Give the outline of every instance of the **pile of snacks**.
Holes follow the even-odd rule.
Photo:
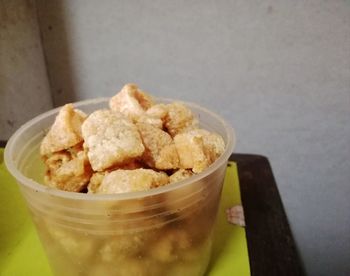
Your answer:
[[[197,119],[186,105],[180,102],[174,102],[169,104],[155,103],[150,95],[142,91],[135,84],[127,84],[109,102],[109,109],[98,110],[88,115],[68,104],[62,107],[53,125],[41,143],[40,151],[46,166],[45,182],[48,186],[71,192],[86,192],[96,194],[112,194],[147,190],[185,179],[204,170],[218,158],[224,151],[225,145],[221,135],[199,128]]]
[[[222,168],[203,178],[188,185],[159,194],[126,200],[111,199],[83,200],[70,200],[63,198],[43,198],[40,202],[37,212],[44,215],[35,218],[42,239],[47,246],[47,251],[57,275],[185,275],[203,275],[209,261],[212,238],[212,231],[220,197],[222,176]],[[136,85],[128,84],[109,101],[109,109],[97,110],[88,115],[68,104],[62,107],[53,124],[41,143],[40,152],[46,167],[45,184],[60,190],[93,194],[113,194],[148,190],[186,179],[205,170],[224,152],[225,144],[221,136],[199,127],[198,120],[187,106],[179,101],[167,104],[154,102],[151,96],[139,89]]]

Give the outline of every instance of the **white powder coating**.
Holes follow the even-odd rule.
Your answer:
[[[179,167],[179,159],[172,137],[166,132],[152,125],[143,123],[138,123],[137,126],[142,138],[144,145],[146,149],[142,157],[142,159],[148,166],[163,170],[170,169],[175,169]]]
[[[102,171],[113,166],[123,164],[134,158],[141,156],[145,150],[139,133],[135,125],[127,118],[120,113],[109,110],[98,110],[91,114],[82,125],[82,134],[85,142],[84,147],[86,148],[89,160],[94,171]]]
[[[214,133],[211,133],[203,129],[195,129],[176,135],[174,138],[175,145],[179,156],[180,162],[180,167],[186,169],[192,169],[194,173],[198,173],[204,170],[212,163],[223,153],[225,148],[225,144],[221,136]]]
[[[121,90],[121,91],[111,98],[109,104],[111,109],[115,111],[120,112],[133,119],[137,119],[137,118],[145,113],[145,111],[153,105],[153,101],[151,96],[140,90],[137,85],[133,84],[126,84]]]
[[[83,141],[83,138],[81,134],[81,128],[82,124],[86,117],[85,113],[79,110],[74,110],[73,104],[67,104],[61,108],[56,118],[54,123],[47,134],[44,138],[42,142],[40,147],[40,151],[41,155],[46,155],[66,149],[67,149]]]
[[[165,185],[169,183],[169,178],[166,173],[162,172],[157,172],[153,170],[149,169],[145,169],[125,170],[120,169],[112,172],[106,175],[103,179],[101,185],[97,188],[96,193],[105,194],[112,194],[129,192],[142,191],[148,190],[154,188]]]
[[[194,116],[192,112],[189,108],[186,107],[186,105],[180,102],[173,102],[173,103],[166,105],[166,110],[167,112],[165,117],[165,121],[164,125],[168,133],[173,137],[178,134],[184,132],[188,130],[193,129],[198,127],[198,121]]]

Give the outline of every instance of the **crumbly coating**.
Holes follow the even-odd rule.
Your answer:
[[[156,260],[163,262],[171,262],[178,259],[181,259],[181,255],[182,251],[188,250],[191,246],[191,239],[185,231],[178,229],[168,229],[154,242],[150,248],[150,255]]]
[[[94,171],[102,171],[111,167],[127,163],[134,158],[141,156],[145,150],[139,133],[135,125],[127,118],[121,114],[110,110],[99,110],[92,113],[85,121],[82,126],[82,134],[85,142],[84,147],[86,148],[89,160]]]
[[[101,185],[97,188],[96,193],[103,194],[112,194],[130,192],[143,191],[165,185],[169,183],[169,178],[166,173],[162,172],[157,172],[150,169],[146,169],[124,170],[119,169],[107,174],[103,179]]]
[[[200,135],[194,135],[188,132],[186,133],[179,134],[174,137],[175,146],[179,156],[180,162],[180,167],[184,169],[192,169],[194,173],[199,173],[205,169],[209,166],[210,162],[205,154],[203,139]]]
[[[80,259],[78,260],[84,261],[89,260],[89,258],[93,257],[96,251],[96,241],[95,241],[87,236],[77,234],[72,231],[67,230],[57,226],[53,224],[47,224],[47,230],[52,239],[56,242],[51,246],[54,246],[54,244],[58,244],[68,255],[75,259]]]
[[[164,104],[156,104],[147,109],[146,112],[137,118],[137,122],[142,123],[146,123],[154,126],[160,129],[163,129],[164,127],[165,120],[168,113],[168,109],[166,105]]]
[[[94,173],[91,177],[89,183],[87,187],[88,189],[88,193],[96,193],[97,189],[101,184],[106,174],[105,172],[96,172],[98,173]]]
[[[137,126],[142,138],[143,143],[145,147],[145,151],[141,159],[150,167],[162,170],[175,169],[179,167],[179,160],[177,152],[173,140],[170,135],[166,132],[160,129],[149,124],[142,123],[138,123]]]
[[[179,134],[174,137],[174,141],[179,156],[180,162],[180,167],[186,169],[192,169],[194,173],[199,173],[205,169],[217,159],[224,151],[225,145],[222,137],[215,133],[212,133],[203,129],[194,129],[183,133]]]
[[[191,110],[184,105],[183,103],[179,102],[176,102],[166,105],[167,113],[165,117],[165,121],[164,125],[168,133],[173,137],[180,133],[184,132],[188,130],[193,129],[198,127],[198,122],[196,118],[194,116]]]
[[[140,255],[146,246],[149,239],[149,234],[146,232],[140,232],[142,233],[137,233],[122,235],[117,235],[110,240],[109,240],[103,245],[99,251],[101,258],[104,262],[112,262],[119,258],[123,258],[135,256]]]
[[[187,179],[193,175],[193,173],[191,170],[181,169],[180,169],[175,172],[169,177],[170,183],[176,182]]]
[[[146,110],[154,104],[151,96],[144,92],[139,89],[137,85],[133,84],[126,84],[119,93],[110,99],[109,105],[112,110],[120,112],[124,114],[132,119],[136,119],[140,116],[144,114]]]
[[[163,129],[163,123],[162,119],[159,118],[154,116],[151,116],[147,114],[144,114],[139,117],[138,116],[137,122],[139,123],[143,123],[151,125],[159,129]]]
[[[49,155],[49,154],[67,149],[83,141],[83,138],[81,134],[81,126],[86,117],[85,113],[79,110],[75,110],[72,104],[67,104],[62,107],[57,116],[54,123],[47,134],[44,138],[42,142],[40,147],[40,151],[41,155]]]
[[[92,170],[89,163],[86,155],[84,151],[78,152],[75,157],[67,151],[65,152],[54,153],[46,159],[45,163],[47,167],[46,174],[44,180],[48,186],[67,191],[75,192],[79,192],[84,189],[87,185],[89,181],[92,174]]]
[[[225,145],[224,141],[222,137],[216,133],[207,131],[208,130],[202,129],[195,129],[190,131],[189,130],[189,135],[195,135],[200,136],[203,138],[203,142],[206,156],[207,156],[208,160],[210,160],[210,163],[213,163],[217,158],[221,156],[225,149]]]
[[[180,164],[179,163],[179,157],[174,143],[173,141],[170,145],[166,145],[160,150],[158,158],[156,159],[155,166],[158,169],[163,170],[174,169],[179,168]]]
[[[168,109],[166,104],[155,104],[148,109],[147,108],[146,114],[153,117],[158,118],[162,120],[164,120],[168,113]]]

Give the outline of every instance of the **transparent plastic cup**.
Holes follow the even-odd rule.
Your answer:
[[[9,171],[16,179],[28,206],[52,269],[55,275],[110,275],[203,275],[209,262],[213,237],[212,232],[217,213],[227,161],[234,148],[234,133],[232,128],[219,116],[195,104],[185,103],[199,119],[201,127],[219,134],[223,137],[226,145],[225,152],[205,171],[185,180],[147,191],[119,194],[103,195],[75,193],[58,190],[42,185],[45,168],[39,156],[39,145],[47,130],[52,124],[59,110],[58,108],[40,115],[28,122],[15,132],[7,144],[5,151],[5,162]],[[108,106],[108,99],[103,98],[74,103],[75,107],[88,113]],[[158,98],[158,102],[168,103],[173,100]]]

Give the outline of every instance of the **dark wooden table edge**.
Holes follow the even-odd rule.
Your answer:
[[[269,161],[265,156],[249,154],[232,154],[230,160],[235,162],[237,165],[241,194],[241,199],[245,214],[247,243],[250,265],[251,275],[255,276],[276,275],[305,275],[305,271],[296,247],[294,240],[284,208]]]

